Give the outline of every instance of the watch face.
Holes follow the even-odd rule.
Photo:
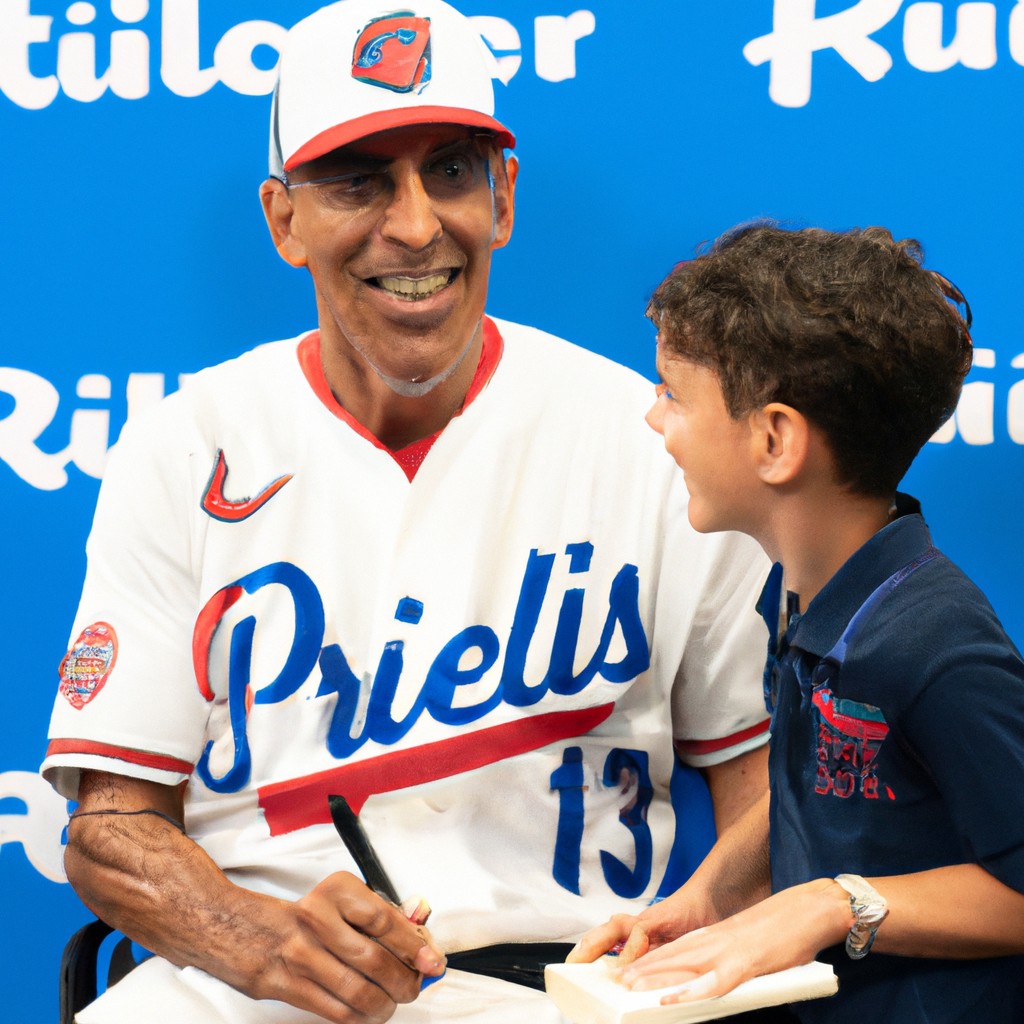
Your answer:
[[[856,919],[847,937],[845,946],[848,956],[853,959],[860,959],[867,955],[873,943],[878,928],[889,912],[884,898],[862,877],[854,875],[839,875],[834,880],[850,894],[851,911]]]

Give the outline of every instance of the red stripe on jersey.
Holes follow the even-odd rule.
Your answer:
[[[331,823],[327,797],[334,792],[343,795],[357,815],[370,795],[399,790],[467,772],[590,731],[610,716],[614,702],[597,707],[533,716],[440,741],[386,754],[304,777],[259,787],[259,805],[263,809],[272,835],[280,835],[316,824]]]
[[[321,356],[319,331],[313,331],[298,343],[297,356],[304,375],[312,389],[323,405],[337,417],[346,423],[360,436],[393,457],[411,482],[430,449],[439,437],[442,431],[421,439],[397,451],[390,450],[340,405],[332,392],[324,374]],[[455,415],[459,415],[471,404],[491,378],[499,363],[503,352],[503,340],[494,322],[485,315],[483,322],[481,355],[472,381],[463,404]]]
[[[46,755],[47,757],[64,754],[85,754],[111,758],[142,766],[175,773],[188,775],[192,773],[194,766],[191,762],[159,754],[111,745],[83,739],[55,739],[50,741]]]
[[[681,753],[695,755],[710,754],[740,743],[768,731],[771,719],[765,719],[764,721],[753,726],[742,730],[728,736],[717,739],[701,740],[675,740],[675,746]]]
[[[208,673],[209,650],[214,633],[225,612],[242,596],[243,588],[239,586],[228,586],[214,594],[200,612],[194,627],[192,642],[193,665],[198,687],[203,697],[208,701],[212,701],[215,696],[209,684]]]

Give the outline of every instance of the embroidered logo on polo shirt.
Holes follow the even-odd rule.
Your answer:
[[[848,798],[858,791],[867,799],[879,799],[879,784],[876,761],[878,752],[889,731],[883,713],[875,706],[835,697],[829,687],[819,686],[813,691],[812,702],[814,707],[817,747],[817,774],[815,792],[824,795],[831,793],[840,798]],[[885,786],[889,799],[894,799],[892,791]]]
[[[115,631],[107,622],[97,622],[85,628],[80,634],[61,662],[59,691],[73,707],[80,710],[96,696],[105,684],[116,662],[118,645]]]
[[[419,92],[430,82],[431,74],[430,20],[418,17],[412,11],[400,11],[371,20],[362,31],[355,44],[352,61],[352,76],[360,81],[401,93]]]

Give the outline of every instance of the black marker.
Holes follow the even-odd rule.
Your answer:
[[[400,907],[401,901],[390,878],[380,861],[356,814],[352,810],[344,796],[340,795],[329,795],[328,800],[332,821],[338,833],[363,876],[367,886],[390,903]]]

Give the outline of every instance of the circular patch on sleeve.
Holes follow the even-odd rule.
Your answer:
[[[97,622],[85,628],[78,637],[62,661],[60,667],[60,684],[59,691],[74,708],[80,709],[95,697],[105,684],[116,662],[118,646],[116,634],[112,626],[104,622]]]

